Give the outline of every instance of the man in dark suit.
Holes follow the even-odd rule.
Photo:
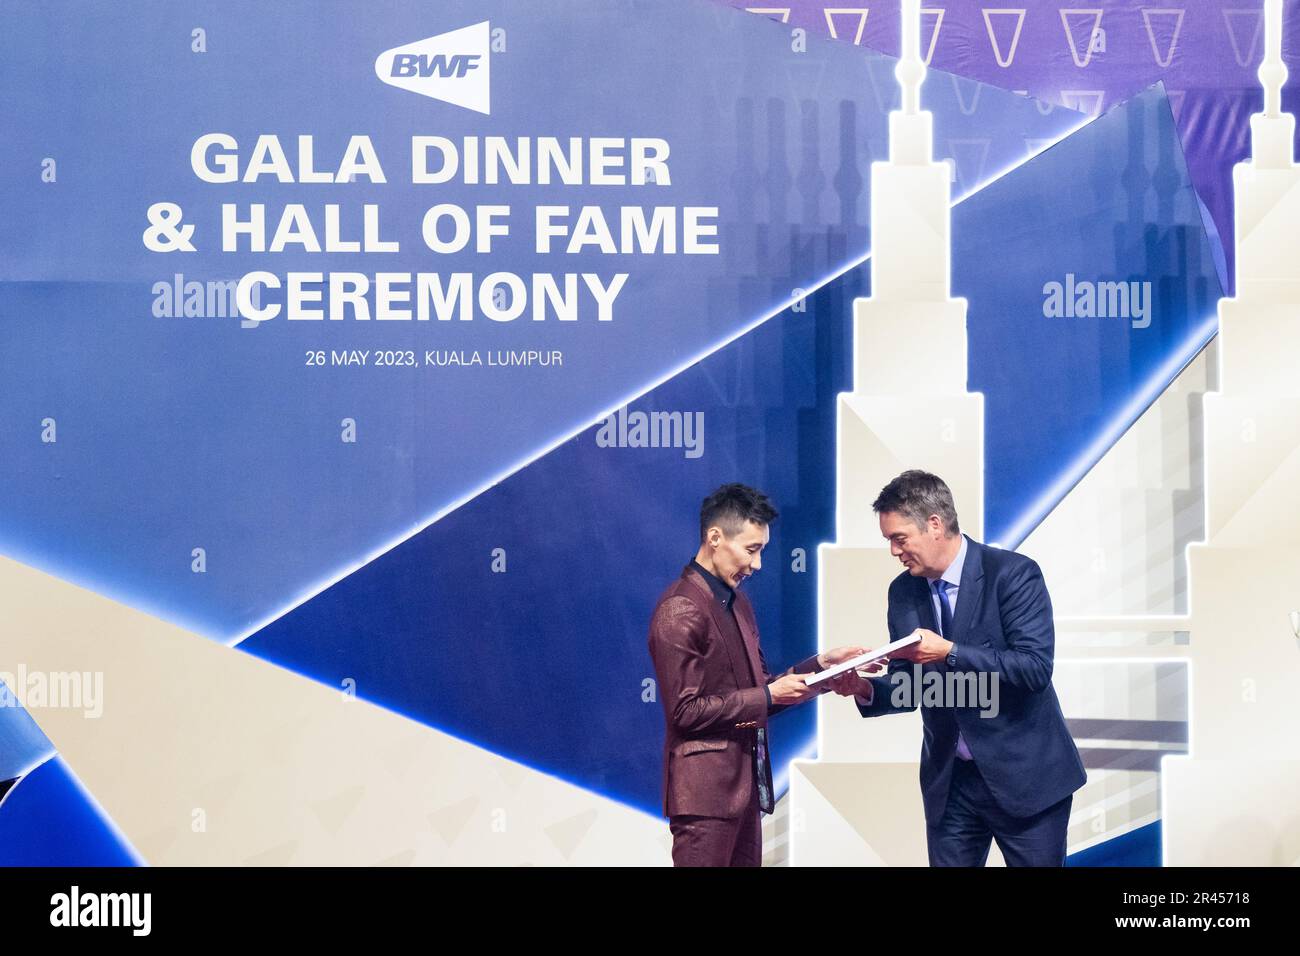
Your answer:
[[[851,672],[833,680],[837,693],[854,695],[864,718],[921,708],[924,731],[920,767],[930,863],[935,866],[983,866],[994,838],[1009,865],[1063,866],[1072,794],[1087,777],[1051,684],[1054,652],[1054,624],[1049,596],[1038,564],[1022,555],[980,544],[961,534],[950,489],[937,475],[909,470],[887,484],[873,504],[883,535],[907,570],[889,585],[887,618],[891,641],[919,631],[922,640],[891,659],[887,676],[866,679]],[[979,681],[993,698],[973,707],[970,692]],[[924,693],[918,682],[938,693]]]
[[[773,812],[774,798],[766,735],[767,717],[816,696],[824,687],[808,687],[804,676],[863,652],[861,648],[846,647],[808,658],[776,677],[768,674],[752,606],[738,587],[761,567],[761,554],[777,511],[764,494],[741,484],[728,484],[704,500],[700,516],[701,543],[695,557],[657,602],[649,630],[649,644],[666,721],[664,756],[664,808],[673,837],[673,861],[676,866],[760,866],[762,854],[761,814]]]

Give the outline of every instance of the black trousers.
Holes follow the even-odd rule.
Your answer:
[[[942,818],[927,831],[930,866],[983,867],[986,863],[992,840],[996,840],[1008,866],[1060,867],[1064,865],[1068,823],[1073,795],[1030,817],[1012,817],[999,807],[974,762],[955,759],[947,803]]]

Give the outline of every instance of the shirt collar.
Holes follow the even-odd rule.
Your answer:
[[[932,590],[935,580],[944,580],[954,587],[960,587],[961,576],[967,553],[967,540],[964,533],[961,537],[961,544],[957,554],[949,566],[939,578],[926,578]]]
[[[735,590],[696,561],[692,559],[690,566],[701,574],[715,596],[725,608],[729,608],[734,598]]]

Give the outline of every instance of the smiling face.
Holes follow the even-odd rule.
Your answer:
[[[884,511],[879,514],[879,522],[882,535],[889,541],[891,554],[898,558],[911,575],[933,578],[939,578],[952,562],[960,548],[960,535],[947,535],[941,519],[936,515],[930,515],[924,527],[918,526],[914,520],[896,512]]]
[[[752,574],[761,569],[761,552],[769,541],[770,533],[767,525],[746,520],[737,533],[728,536],[722,527],[714,525],[707,529],[703,549],[707,554],[707,560],[700,563],[733,588],[737,587]]]

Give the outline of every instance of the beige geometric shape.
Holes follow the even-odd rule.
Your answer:
[[[481,801],[477,796],[471,796],[429,814],[428,819],[447,844],[452,844],[464,830]]]
[[[1239,299],[1223,299],[1219,305],[1220,390],[1225,394],[1238,398],[1255,395],[1264,398],[1300,397],[1300,377],[1296,373],[1293,351],[1286,343],[1300,341],[1300,288],[1295,301],[1270,304]]]
[[[406,779],[417,770],[413,762],[411,752],[400,743],[379,747],[376,751],[386,773],[396,781],[401,781]]]
[[[923,165],[894,166],[877,162],[872,168],[872,301],[907,302],[942,302],[948,299],[950,287],[950,166],[945,162],[927,162]],[[909,116],[895,112],[890,115],[891,143],[905,144],[906,140],[895,135],[900,127],[915,127],[916,148],[928,159],[931,153],[929,115]]]
[[[1294,866],[1300,863],[1300,808],[1295,799],[1300,790],[1300,761],[1260,759],[1206,759],[1184,757],[1164,759],[1162,768],[1164,865],[1169,866]]]
[[[321,824],[329,834],[335,834],[340,830],[348,818],[357,808],[365,793],[365,785],[358,785],[352,788],[344,790],[312,804],[312,808]]]
[[[819,803],[799,803],[805,818],[792,828],[792,859],[799,865],[923,866],[927,864],[925,825],[916,763],[849,763],[796,761],[791,767],[792,792],[796,773],[800,774],[809,794],[817,794]],[[845,839],[849,831],[856,839]]]
[[[1235,201],[1234,219],[1237,239],[1238,259],[1242,264],[1237,294],[1239,298],[1274,304],[1279,299],[1256,297],[1249,286],[1242,288],[1241,278],[1249,282],[1276,280],[1295,282],[1294,213],[1300,206],[1300,179],[1292,169],[1257,168],[1254,163],[1241,163],[1234,167]],[[1288,113],[1277,125],[1294,136],[1294,117]],[[1263,129],[1273,131],[1273,124],[1264,124]]]
[[[194,634],[6,558],[0,558],[0,605],[6,608],[7,624],[0,636],[0,671],[103,673],[104,703],[101,717],[87,720],[78,709],[33,708],[30,713],[89,792],[147,862],[159,865],[368,865],[414,852],[418,864],[666,864],[664,821],[529,768],[240,651]],[[564,858],[545,828],[594,810],[590,833]],[[455,820],[478,801],[509,820],[509,835]],[[193,809],[206,812],[206,832],[192,832]],[[431,806],[435,822],[445,830],[443,840],[429,833]]]
[[[565,859],[569,859],[578,845],[590,831],[595,822],[596,814],[594,810],[588,810],[546,827],[545,832]]]
[[[983,508],[983,469],[977,466],[983,459],[983,396],[976,393],[935,397],[914,396],[900,397],[846,393],[839,396],[837,431],[837,544],[852,546],[883,546],[877,518],[870,505],[884,485],[906,469],[921,468],[942,476],[951,488],[963,530],[978,538],[981,529]],[[888,581],[873,582],[873,586],[884,587]]]
[[[142,842],[152,847],[160,848],[164,854],[177,839],[182,829],[180,826],[171,825],[150,831],[141,837]]]
[[[861,395],[906,395],[913,389],[915,372],[911,363],[899,360],[898,343],[904,341],[926,342],[927,373],[931,386],[930,394],[937,392],[965,395],[967,382],[967,301],[961,298],[939,303],[884,302],[861,298],[854,301],[854,391]]]
[[[504,785],[510,790],[515,790],[525,781],[525,770],[521,765],[511,762],[503,762],[497,769],[497,774]]]
[[[1300,512],[1287,504],[1300,471],[1300,399],[1288,397],[1272,398],[1250,395],[1239,397],[1216,393],[1205,396],[1207,519],[1207,543],[1229,547],[1280,545],[1295,541],[1300,529]]]
[[[241,865],[260,867],[282,867],[291,865],[295,862],[294,857],[298,847],[297,841],[287,841],[241,860]]]
[[[219,816],[225,813],[227,809],[234,800],[243,781],[239,775],[234,773],[227,773],[210,779],[205,783],[204,792],[205,803],[192,809],[200,810],[207,816],[214,815]],[[186,820],[187,828],[192,820]]]
[[[823,793],[810,775],[828,767],[859,766],[854,764],[843,765],[808,761],[796,761],[791,764],[789,798],[793,808],[789,844],[789,866],[881,866],[886,864],[859,830],[847,820],[842,809]]]
[[[1300,603],[1294,584],[1300,580],[1300,546],[1263,548],[1250,546],[1237,549],[1195,545],[1188,550],[1193,591],[1190,624],[1192,638],[1190,648],[1193,711],[1190,720],[1191,753],[1198,758],[1225,759],[1238,756],[1244,746],[1256,747],[1272,759],[1300,760],[1300,734],[1289,732],[1300,722],[1300,652],[1289,616]]]
[[[791,813],[799,816],[791,825],[791,866],[929,866],[925,818],[919,785],[919,765],[915,763],[844,763],[813,761],[796,761],[791,764]],[[1006,862],[995,840],[991,842],[985,866],[1004,867]]]

